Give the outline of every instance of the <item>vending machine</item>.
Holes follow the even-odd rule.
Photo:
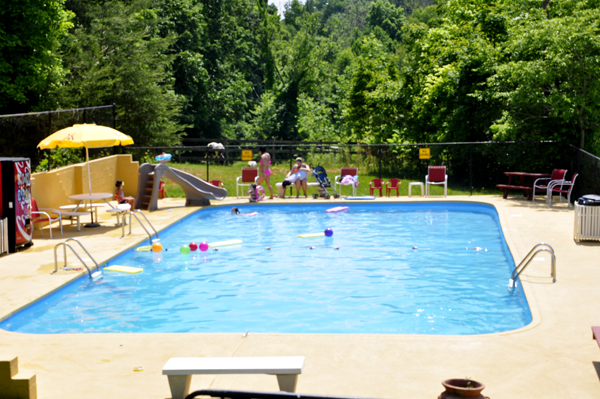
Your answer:
[[[15,253],[19,247],[28,246],[32,244],[32,237],[33,227],[30,222],[31,218],[31,175],[30,160],[27,158],[0,158],[0,218],[4,227],[0,232],[2,242],[7,244],[9,253]]]

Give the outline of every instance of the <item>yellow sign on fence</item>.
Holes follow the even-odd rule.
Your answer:
[[[430,159],[430,149],[428,148],[420,148],[419,151],[419,159]]]
[[[252,150],[242,150],[242,154],[241,157],[242,161],[251,161],[253,157]]]

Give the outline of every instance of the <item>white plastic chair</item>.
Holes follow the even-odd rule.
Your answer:
[[[428,173],[425,178],[426,192],[426,197],[430,197],[430,185],[444,185],[444,197],[447,197],[447,185],[448,177],[446,173],[446,166],[428,166]]]
[[[258,179],[258,168],[242,168],[242,176],[236,177],[236,197],[239,198],[239,188],[242,187],[242,192],[244,186],[250,186],[251,184],[255,184]]]
[[[61,234],[63,234],[62,217],[60,211],[52,208],[38,208],[37,204],[34,198],[31,198],[31,205],[32,209],[31,214],[31,223],[33,224],[40,223],[40,234],[44,233],[43,232],[43,222],[48,222],[50,234],[50,238],[53,239],[52,232],[52,223],[58,221],[60,226]],[[50,216],[49,212],[52,213],[59,215],[54,218]]]
[[[335,176],[334,183],[334,187],[337,191],[337,188],[338,184],[340,187],[338,192],[341,197],[341,189],[342,185],[341,180],[347,175],[353,176],[357,176],[358,171],[358,167],[342,167],[341,170],[341,174],[337,176]],[[356,197],[356,185],[352,183],[352,195]]]

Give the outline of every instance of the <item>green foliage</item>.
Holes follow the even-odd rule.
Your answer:
[[[35,169],[34,173],[49,171],[50,168],[54,169],[72,164],[80,163],[86,161],[84,149],[80,148],[54,148],[56,149],[46,150],[43,151],[43,158]]]
[[[117,107],[117,123],[116,128],[132,136],[137,145],[170,145],[178,143],[182,126],[176,121],[184,101],[172,90],[173,80],[169,73],[174,57],[166,52],[176,38],[172,36],[162,37],[159,33],[159,18],[150,1],[138,0],[127,4],[117,0],[108,0],[101,5],[87,4],[87,13],[79,19],[76,27],[64,44],[64,65],[70,69],[65,84],[56,94],[61,105],[67,107],[79,107],[115,103]]]
[[[68,29],[72,26],[70,20],[74,15],[63,8],[64,0],[31,0],[29,1],[15,1],[3,2],[0,11],[0,113],[25,112],[37,108],[43,109],[48,105],[47,93],[60,83],[63,73],[60,56],[57,50]]]

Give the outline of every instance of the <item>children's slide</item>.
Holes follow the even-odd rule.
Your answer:
[[[156,165],[147,163],[140,166],[139,171],[139,175],[138,194],[136,198],[136,209],[140,209],[152,211],[157,209],[159,188],[159,182],[163,177],[177,184],[183,188],[186,196],[186,206],[197,206],[210,205],[210,200],[223,200],[227,195],[227,190],[223,188],[215,186],[193,175],[177,169],[171,168],[165,164],[160,164]]]

